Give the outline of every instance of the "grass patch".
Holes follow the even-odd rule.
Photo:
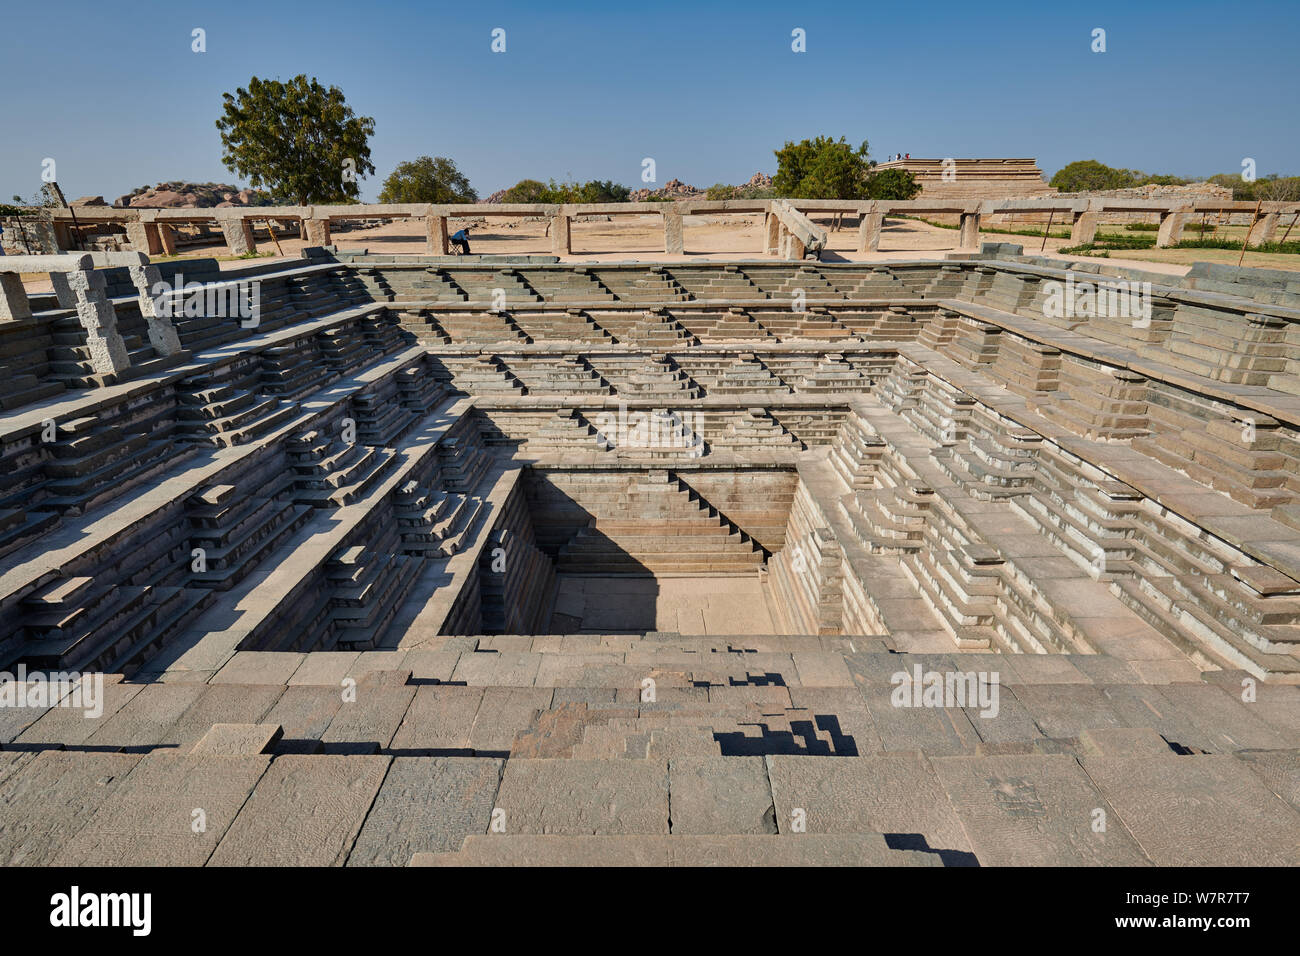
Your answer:
[[[1179,241],[1170,248],[1239,250],[1242,248],[1242,240],[1236,240],[1224,238],[1199,238]],[[1249,251],[1284,254],[1300,254],[1300,239],[1284,242],[1270,242],[1249,246]]]
[[[1093,243],[1086,243],[1074,246],[1064,247],[1056,250],[1058,254],[1073,255],[1078,255],[1101,258],[1109,258],[1109,252],[1105,249]]]
[[[1044,234],[1044,230],[1028,228],[1016,229],[988,227],[981,225],[979,233],[1027,236],[1042,238]],[[957,230],[961,227],[957,224],[948,224],[926,219],[922,217],[903,215],[892,215],[887,218],[906,219],[925,223],[934,227],[951,230]],[[1050,233],[1051,238],[1069,239],[1071,234],[1067,231],[1054,232]]]

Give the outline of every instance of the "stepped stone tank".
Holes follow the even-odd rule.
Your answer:
[[[317,251],[301,262],[219,271],[215,262],[66,262],[61,295],[31,298],[7,281],[0,338],[0,664],[24,693],[63,672],[69,684],[30,706],[0,705],[0,862],[35,864],[886,864],[1296,864],[1300,819],[1300,283],[1292,274],[1199,265],[1183,280],[1023,256],[1018,247],[988,246],[983,253],[930,261],[565,263],[543,256],[477,260]],[[257,320],[157,307],[139,286],[176,277],[256,291]],[[1138,291],[1137,312],[1055,307],[1079,283]],[[187,827],[199,792],[209,816],[202,836]],[[1093,807],[1112,810],[1105,834],[1092,830]]]

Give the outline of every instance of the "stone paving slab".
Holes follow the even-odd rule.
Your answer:
[[[483,698],[470,730],[469,743],[474,752],[481,756],[507,756],[518,733],[531,725],[539,712],[550,707],[553,694],[549,688],[514,687],[489,687],[484,690]]]
[[[270,684],[286,684],[309,655],[303,653],[283,652],[237,651],[211,679],[209,683]]]
[[[187,752],[217,724],[255,724],[260,722],[285,690],[284,685],[236,684],[210,685],[173,725],[162,734],[161,740],[165,745],[174,746],[181,752]]]
[[[1022,704],[1045,737],[1077,737],[1084,729],[1124,725],[1110,710],[1101,691],[1093,684],[1042,684],[1010,685],[1015,697]]]
[[[41,719],[44,714],[49,710],[49,706],[25,707],[0,707],[0,744],[6,745],[20,736]]]
[[[134,866],[199,866],[207,861],[272,760],[270,756],[193,756],[161,752],[145,755],[73,840],[66,842],[52,862],[61,866],[129,865]]]
[[[800,687],[790,689],[792,707],[810,710],[816,728],[831,737],[834,752],[854,756],[876,753],[885,749],[861,694],[854,688],[818,688]]]
[[[458,850],[467,835],[487,833],[504,761],[488,758],[432,757],[395,757],[348,858],[347,865],[406,865],[414,853],[434,853]]]
[[[1116,756],[1120,757],[1137,756],[1166,757],[1172,752],[1168,742],[1153,729],[1149,728],[1105,728],[1085,730],[1080,734],[1079,747],[1081,754],[1093,756]]]
[[[360,657],[360,652],[352,651],[318,651],[306,655],[304,660],[287,681],[289,685],[307,684],[340,687],[344,678],[348,676]]]
[[[670,821],[672,834],[775,834],[777,829],[765,762],[762,757],[683,756],[669,760]]]
[[[486,652],[481,651],[460,655],[452,677],[454,681],[472,686],[533,687],[542,655],[509,651]]]
[[[264,723],[260,724],[215,724],[194,746],[190,752],[195,755],[208,754],[231,755],[251,755],[271,752],[273,747],[282,738],[283,730],[279,724]]]
[[[1216,751],[1227,752],[1245,749],[1279,749],[1294,745],[1295,739],[1277,731],[1265,724],[1250,707],[1218,687],[1204,683],[1189,684],[1170,684],[1159,687],[1160,694],[1183,708],[1202,731],[1210,737]]]
[[[886,754],[860,757],[766,756],[780,833],[795,835],[796,810],[803,810],[807,834],[880,833],[903,849],[922,849],[946,854],[954,862],[968,862],[972,847],[929,762],[917,754]]]
[[[1005,866],[1135,866],[1149,863],[1114,812],[1093,786],[1074,758],[1063,755],[1031,755],[1027,756],[937,757],[930,761],[982,865]]]
[[[201,683],[152,683],[146,685],[84,741],[87,746],[142,750],[148,750],[157,746],[170,735],[174,726],[184,713],[211,688]]]
[[[632,836],[577,835],[573,836],[495,835],[468,837],[461,852],[414,855],[411,866],[643,867],[878,866],[942,866],[935,854],[891,849],[880,834],[806,835],[793,836],[714,835]]]
[[[20,745],[58,744],[67,747],[74,747],[82,745],[128,702],[147,685],[128,683],[106,679],[103,690],[102,711],[98,717],[88,716],[89,712],[83,709],[67,707],[57,707],[47,710],[44,715],[15,738],[14,743]]]
[[[0,785],[0,866],[28,866],[49,864],[63,845],[73,842],[81,830],[141,759],[140,755],[46,751],[38,754],[27,754],[16,772],[5,775]]]
[[[889,752],[922,750],[929,754],[938,755],[972,753],[980,738],[971,721],[960,707],[943,708],[925,707],[896,707],[892,696],[896,688],[888,684],[871,683],[858,686],[882,744],[882,750]]]
[[[1234,755],[1260,777],[1269,789],[1300,811],[1300,750],[1285,750],[1283,751],[1239,751]]]
[[[1190,752],[1214,752],[1217,748],[1211,736],[1203,732],[1187,710],[1163,695],[1157,687],[1137,685],[1099,685],[1107,706],[1124,727],[1151,727],[1169,743]]]
[[[411,670],[413,680],[417,682],[435,681],[441,683],[450,682],[462,653],[456,650],[411,649],[406,656],[402,664]]]
[[[967,718],[983,743],[995,743],[1025,742],[1030,744],[1043,738],[1042,731],[1009,685],[998,685],[998,693],[996,714],[991,708],[983,708],[977,705],[963,708]]]
[[[342,688],[308,685],[289,685],[264,717],[264,722],[278,724],[283,730],[281,738],[272,746],[275,754],[314,753],[320,749],[320,742],[342,704]]]
[[[483,698],[484,689],[459,686],[445,686],[429,685],[416,688],[412,701],[391,741],[391,750],[397,754],[471,754],[470,733]]]
[[[792,655],[798,672],[798,682],[805,687],[854,687],[853,678],[845,664],[843,655],[838,653],[797,651]]]
[[[373,672],[355,686],[355,700],[343,700],[321,739],[322,752],[336,754],[367,754],[388,748],[417,690],[415,686],[390,686],[375,680]]]
[[[1300,814],[1275,794],[1244,763],[1229,755],[1198,755],[1154,759],[1147,757],[1086,757],[1080,760],[1085,771],[1150,859],[1157,865],[1258,866],[1300,866]]]
[[[669,778],[666,760],[641,760],[511,759],[507,763],[496,805],[505,811],[506,833],[567,834],[667,834],[669,830]]]
[[[387,756],[320,755],[287,755],[276,758],[245,803],[209,861],[212,866],[320,866],[341,865],[346,858],[381,785],[391,759]]]

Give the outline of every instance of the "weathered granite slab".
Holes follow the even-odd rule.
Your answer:
[[[386,756],[314,754],[278,756],[239,813],[210,860],[212,866],[321,866],[340,865],[346,858],[387,771],[391,759]]]
[[[1157,865],[1258,866],[1294,866],[1300,864],[1300,814],[1268,788],[1244,763],[1229,755],[1197,755],[1154,759],[1147,757],[1084,757],[1081,762],[1091,781],[1114,808],[1148,857]]]
[[[268,756],[192,756],[161,752],[145,755],[73,841],[66,842],[52,862],[56,865],[198,866],[206,863],[272,759]]]
[[[65,844],[73,842],[82,829],[142,758],[134,754],[87,753],[63,751],[45,751],[31,756],[17,772],[7,775],[0,784],[0,864],[8,866],[48,865]]]
[[[394,753],[408,755],[470,755],[470,734],[483,697],[484,689],[459,686],[426,685],[418,687],[408,709],[391,742],[391,748]]]
[[[511,759],[507,763],[496,805],[505,812],[505,833],[568,834],[668,834],[669,830],[669,782],[667,761],[656,760]]]
[[[765,762],[762,757],[684,756],[669,760],[670,817],[672,834],[775,834],[777,829]]]
[[[1131,866],[1149,863],[1115,812],[1093,786],[1074,758],[1063,755],[1031,755],[1027,756],[937,757],[930,761],[982,865],[1007,866],[1059,866],[1082,865]]]
[[[794,835],[800,809],[807,833],[881,833],[905,849],[926,849],[947,854],[957,863],[973,849],[930,764],[919,755],[898,753],[858,757],[767,756],[767,763],[780,833]]]
[[[467,835],[487,833],[504,761],[489,758],[449,757],[395,757],[348,858],[347,865],[406,865],[415,852],[444,852],[458,849]]]

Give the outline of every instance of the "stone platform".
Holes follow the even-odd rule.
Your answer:
[[[1272,272],[1196,268],[1186,281],[1046,262],[997,245],[959,259],[875,264],[482,262],[322,253],[298,268],[222,273],[222,283],[257,283],[262,319],[251,326],[206,313],[164,322],[115,269],[68,262],[93,309],[35,298],[0,328],[0,663],[27,697],[63,671],[60,689],[23,708],[0,696],[0,861],[17,864],[318,865],[1295,865],[1300,840],[1300,285]],[[1081,282],[1140,289],[1143,313],[1060,313],[1060,290]],[[96,343],[118,341],[109,373]]]

